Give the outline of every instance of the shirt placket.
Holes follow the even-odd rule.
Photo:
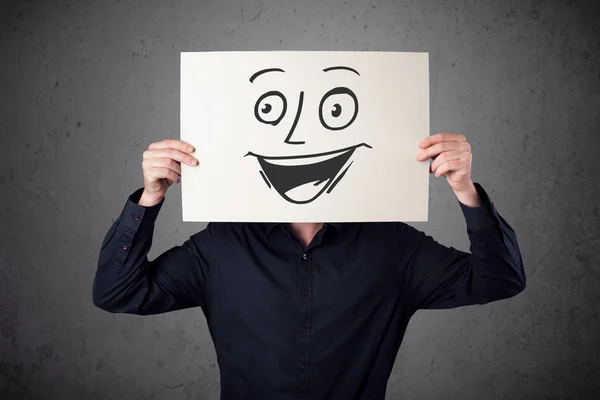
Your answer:
[[[310,255],[306,251],[301,254],[299,277],[299,301],[297,325],[296,367],[301,389],[298,399],[308,400],[309,396],[310,356],[310,325],[312,309],[312,276],[311,259]]]

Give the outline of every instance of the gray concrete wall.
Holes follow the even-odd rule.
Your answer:
[[[494,304],[444,311],[419,312],[411,322],[388,386],[388,399],[600,399],[600,190],[598,157],[600,140],[600,15],[593,1],[333,1],[238,0],[228,1],[3,1],[0,7],[0,155],[1,169],[0,336],[0,399],[218,399],[218,367],[204,317],[199,309],[149,317],[111,315],[92,306],[91,287],[101,240],[130,193],[142,185],[141,155],[150,142],[179,135],[179,52],[211,50],[350,50],[429,51],[431,66],[431,131],[464,132],[472,144],[474,180],[485,186],[501,212],[518,233],[528,276],[528,288],[521,296]],[[431,178],[430,222],[416,225],[445,244],[469,250],[464,222],[454,195],[444,181]],[[180,186],[170,191],[157,223],[151,259],[203,228],[201,224],[182,223]]]

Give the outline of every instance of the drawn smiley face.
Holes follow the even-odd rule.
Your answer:
[[[343,178],[352,164],[351,158],[355,151],[360,147],[372,148],[366,142],[347,147],[308,154],[299,151],[293,155],[273,155],[257,154],[250,151],[244,156],[255,156],[261,169],[259,172],[269,189],[273,188],[283,199],[295,204],[304,204],[312,202],[324,193],[330,193]],[[358,117],[359,109],[359,101],[354,92],[348,87],[338,86],[325,93],[321,99],[316,113],[322,126],[329,131],[341,131],[351,126]],[[274,126],[280,125],[289,111],[287,98],[280,91],[270,90],[261,95],[254,104],[254,116],[258,123]],[[291,126],[283,143],[300,147],[306,142],[294,140],[294,134],[303,111],[304,91],[300,91],[298,104]],[[279,68],[262,69],[250,77],[251,83],[262,74],[286,71]],[[324,69],[323,72],[342,70],[361,76],[355,69],[345,66],[335,66]]]

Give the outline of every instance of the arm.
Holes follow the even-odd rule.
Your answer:
[[[203,288],[209,264],[209,254],[208,245],[212,237],[212,226],[194,235],[181,245],[171,248],[152,261],[148,260],[147,256],[152,244],[154,225],[160,209],[164,203],[165,197],[156,205],[146,207],[139,204],[143,188],[130,195],[120,215],[110,228],[104,239],[101,247],[97,269],[93,284],[93,302],[98,307],[108,312],[144,315],[155,314],[198,306],[204,308]]]
[[[475,183],[480,199],[480,206],[470,207],[458,201],[466,220],[468,234],[470,241],[470,253],[441,245],[431,237],[406,224],[400,224],[398,230],[399,236],[401,265],[405,266],[404,273],[405,290],[407,301],[412,311],[420,309],[445,309],[476,304],[484,304],[494,301],[511,297],[523,291],[526,285],[526,277],[515,232],[497,212],[487,194],[480,185]]]

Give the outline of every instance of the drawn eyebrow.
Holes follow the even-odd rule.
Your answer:
[[[249,80],[251,83],[259,76],[265,73],[270,72],[286,72],[282,69],[278,68],[267,68],[269,69],[264,69],[257,72],[251,76]]]
[[[360,74],[355,69],[345,66],[333,66],[331,67],[326,68],[322,71],[327,72],[333,70],[346,70],[351,71],[360,76]]]

